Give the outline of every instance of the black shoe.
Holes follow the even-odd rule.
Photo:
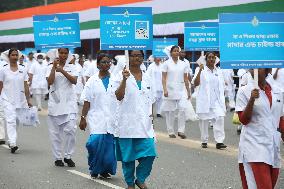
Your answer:
[[[72,159],[68,159],[64,158],[64,162],[69,166],[67,167],[75,167],[75,164]]]
[[[186,139],[186,135],[184,133],[178,132],[178,136],[182,139]]]
[[[222,143],[217,143],[216,145],[216,149],[224,149],[228,147],[224,144]]]
[[[169,138],[176,138],[176,135],[172,134],[171,135],[170,133]]]
[[[100,178],[105,179],[111,179],[111,175],[108,173],[102,173],[101,175],[100,173]]]
[[[11,147],[11,153],[15,153],[18,149],[18,146],[13,146],[15,147]]]
[[[93,179],[97,179],[98,178],[98,174],[91,174],[91,178]]]
[[[164,117],[160,114],[157,114],[158,119],[159,118],[163,118]]]
[[[207,148],[207,146],[208,148],[207,143],[202,143],[201,146],[203,148]]]
[[[5,141],[0,141],[0,145],[6,144],[5,143]]]
[[[55,163],[55,166],[62,167],[64,167],[64,164],[62,160],[57,160],[53,163]]]

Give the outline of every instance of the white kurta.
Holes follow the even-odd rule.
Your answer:
[[[154,98],[151,89],[151,83],[149,77],[143,73],[142,77],[141,90],[139,90],[135,79],[133,75],[132,75],[127,79],[126,84],[125,95],[122,101],[119,102],[118,108],[119,110],[118,115],[120,115],[117,120],[116,128],[114,130],[114,135],[120,138],[154,138],[154,132],[152,123],[151,114],[150,110],[154,101]],[[119,87],[123,77],[122,74],[118,74],[112,81],[111,85],[113,92]]]
[[[270,103],[264,91],[259,89],[260,93],[259,98],[255,102],[253,108],[252,118],[248,125],[242,126],[242,132],[240,137],[239,150],[239,155],[238,159],[239,163],[250,162],[263,162],[270,165],[274,168],[280,168],[281,164],[280,147],[281,133],[277,131],[279,125],[280,117],[284,115],[283,110],[283,94],[280,88],[273,84],[267,81],[270,85],[272,89],[272,105],[270,108]],[[254,83],[251,78],[246,86],[240,88],[237,95],[236,111],[244,111],[246,107],[251,96],[251,91],[255,88]]]
[[[18,65],[18,70],[14,72],[10,69],[10,64],[5,64],[7,65],[3,67],[0,72],[0,79],[3,83],[3,88],[1,94],[2,100],[5,101],[9,102],[11,104],[16,108],[26,108],[27,106],[26,95],[25,97],[24,81],[28,81],[28,75],[26,70],[24,66]]]
[[[184,110],[185,102],[186,99],[184,93],[185,84],[184,79],[184,74],[188,74],[188,67],[189,67],[185,62],[180,60],[176,63],[173,62],[172,58],[169,59],[163,63],[162,72],[168,73],[167,74],[167,79],[166,84],[168,93],[168,97],[163,97],[162,110],[163,111],[175,111],[176,109],[183,110]]]
[[[55,116],[67,114],[76,113],[78,112],[78,109],[74,87],[70,81],[61,73],[60,72],[56,72],[55,74],[55,78],[54,82],[50,87],[49,93],[48,110],[48,115]],[[78,75],[75,65],[66,63],[63,69],[71,75],[77,77]],[[52,66],[49,66],[49,70],[47,72],[46,77],[48,78],[50,74]]]
[[[33,75],[31,88],[34,95],[35,94],[47,94],[48,90],[47,88],[48,88],[46,77],[45,78],[48,68],[48,66],[44,63],[41,64],[37,62],[35,62],[31,67],[29,73]]]

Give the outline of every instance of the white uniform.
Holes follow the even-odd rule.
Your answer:
[[[99,72],[99,69],[97,67],[97,61],[95,61],[97,60],[93,61],[90,63],[89,63],[86,71],[85,76],[90,78],[92,76]]]
[[[33,75],[32,79],[31,90],[36,100],[38,108],[40,109],[42,108],[41,104],[42,98],[44,95],[48,93],[48,87],[46,77],[45,77],[47,72],[48,66],[48,65],[43,62],[43,63],[42,63],[37,62],[33,63],[30,69],[30,71],[29,73]]]
[[[189,67],[185,62],[180,60],[176,63],[173,62],[172,58],[169,59],[163,63],[162,72],[166,72],[167,74],[167,79],[166,83],[168,92],[168,97],[163,97],[162,107],[162,111],[165,112],[167,128],[168,134],[170,135],[175,133],[174,131],[175,111],[178,111],[178,132],[183,133],[184,133],[185,127],[185,114],[186,98],[184,94],[185,83],[184,82],[184,74],[186,74],[189,72],[188,67]]]
[[[26,67],[28,74],[30,71],[31,66],[35,63],[37,63],[37,61],[33,58],[31,62],[28,58],[26,61]]]
[[[223,71],[222,69],[223,76],[226,84],[225,87],[225,97],[227,97],[229,102],[229,108],[235,108],[235,86],[233,78],[234,74],[234,71],[231,69],[224,69]]]
[[[98,74],[95,74],[88,80],[82,93],[81,100],[84,101],[90,102],[90,108],[87,115],[87,124],[89,128],[90,132],[90,134],[102,134],[113,133],[112,121],[115,116],[116,118],[116,114],[111,114],[116,110],[117,106],[117,102],[112,98],[111,97],[111,89],[110,84],[111,86],[110,82],[106,91],[102,81],[98,76]]]
[[[275,80],[278,86],[284,90],[283,85],[284,87],[284,68],[280,68],[278,71],[277,78]],[[276,68],[273,68],[272,71],[272,76],[275,74],[276,70]]]
[[[223,143],[225,138],[224,125],[224,118],[226,110],[225,103],[224,88],[225,84],[222,72],[219,68],[214,68],[213,72],[206,66],[204,66],[204,71],[203,69],[200,75],[200,82],[196,97],[196,112],[199,118],[199,125],[201,133],[201,139],[202,143],[208,143],[208,125],[210,120],[212,120],[213,126],[214,138],[217,143]],[[199,68],[197,68],[195,72],[194,81],[199,71]]]
[[[82,72],[84,72],[83,68],[79,63],[75,63],[75,64],[77,71],[78,75],[77,82],[75,86],[75,90],[77,97],[77,102],[82,105],[83,103],[84,102],[80,99],[82,91],[83,91],[85,82],[84,73]]]
[[[117,137],[122,138],[154,138],[154,131],[152,123],[151,114],[151,108],[154,101],[153,94],[151,90],[151,83],[150,79],[147,74],[143,73],[142,78],[141,87],[140,91],[138,87],[135,79],[133,75],[130,75],[126,82],[126,86],[125,93],[123,100],[119,102],[117,115],[119,115],[116,120],[114,126],[112,133]],[[112,91],[112,95],[114,92],[119,87],[123,77],[122,74],[118,74],[111,83]]]
[[[245,173],[248,183],[248,188],[257,188],[255,184],[254,177],[250,167],[249,162],[262,162],[272,166],[274,168],[280,168],[281,166],[280,144],[281,138],[281,133],[277,131],[279,125],[280,117],[284,115],[283,110],[283,92],[275,84],[271,83],[267,80],[270,85],[272,89],[271,93],[272,95],[272,104],[270,108],[270,103],[265,93],[263,90],[259,90],[260,92],[259,98],[255,102],[253,108],[252,117],[250,121],[247,125],[242,128],[242,132],[240,137],[239,150],[238,162],[244,164]],[[236,111],[244,111],[246,107],[251,96],[251,92],[255,87],[254,83],[251,78],[246,86],[240,88],[237,95]]]
[[[161,114],[161,106],[163,94],[162,77],[162,66],[161,64],[157,65],[154,61],[153,64],[152,62],[148,68],[147,73],[149,76],[151,80],[151,85],[153,94],[155,98],[155,102],[156,110],[157,114]]]
[[[55,160],[61,160],[62,150],[62,142],[63,138],[65,139],[64,150],[64,158],[70,159],[74,151],[75,143],[76,120],[76,116],[78,109],[74,87],[70,81],[60,72],[55,72],[55,78],[54,82],[50,87],[49,93],[48,110],[48,119],[49,131],[52,144],[52,149]],[[76,70],[75,65],[66,63],[63,69],[71,75],[77,77],[78,75]],[[48,78],[50,74],[52,66],[50,66],[50,70],[47,72],[46,77]]]
[[[3,83],[3,88],[1,93],[3,108],[4,106],[4,113],[6,121],[7,131],[10,146],[12,147],[16,146],[17,134],[17,133],[16,129],[17,125],[16,121],[19,115],[17,115],[20,108],[26,108],[28,107],[26,98],[25,94],[24,83],[26,81],[28,81],[28,75],[24,66],[18,66],[18,70],[14,72],[10,69],[10,65],[6,64],[0,71],[0,79]]]
[[[4,108],[1,95],[0,96],[0,141],[4,141],[5,139],[5,119],[4,112]],[[7,64],[5,61],[0,60],[0,71],[4,65]]]

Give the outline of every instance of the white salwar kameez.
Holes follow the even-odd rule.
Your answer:
[[[185,85],[184,80],[184,74],[188,73],[188,66],[185,62],[180,60],[176,63],[175,64],[172,58],[171,58],[163,63],[162,72],[167,73],[167,79],[166,84],[168,93],[168,97],[163,97],[162,107],[161,108],[164,113],[166,118],[167,130],[169,135],[171,135],[175,133],[174,128],[175,117],[175,113],[177,110],[178,118],[178,132],[183,133],[184,133],[185,127],[185,104],[186,99],[184,95],[184,89]]]

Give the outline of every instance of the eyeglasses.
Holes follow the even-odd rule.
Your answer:
[[[105,64],[110,64],[112,62],[110,61],[101,61],[98,63]]]
[[[128,56],[132,57],[136,57],[141,58],[144,56],[141,54],[132,54]]]

